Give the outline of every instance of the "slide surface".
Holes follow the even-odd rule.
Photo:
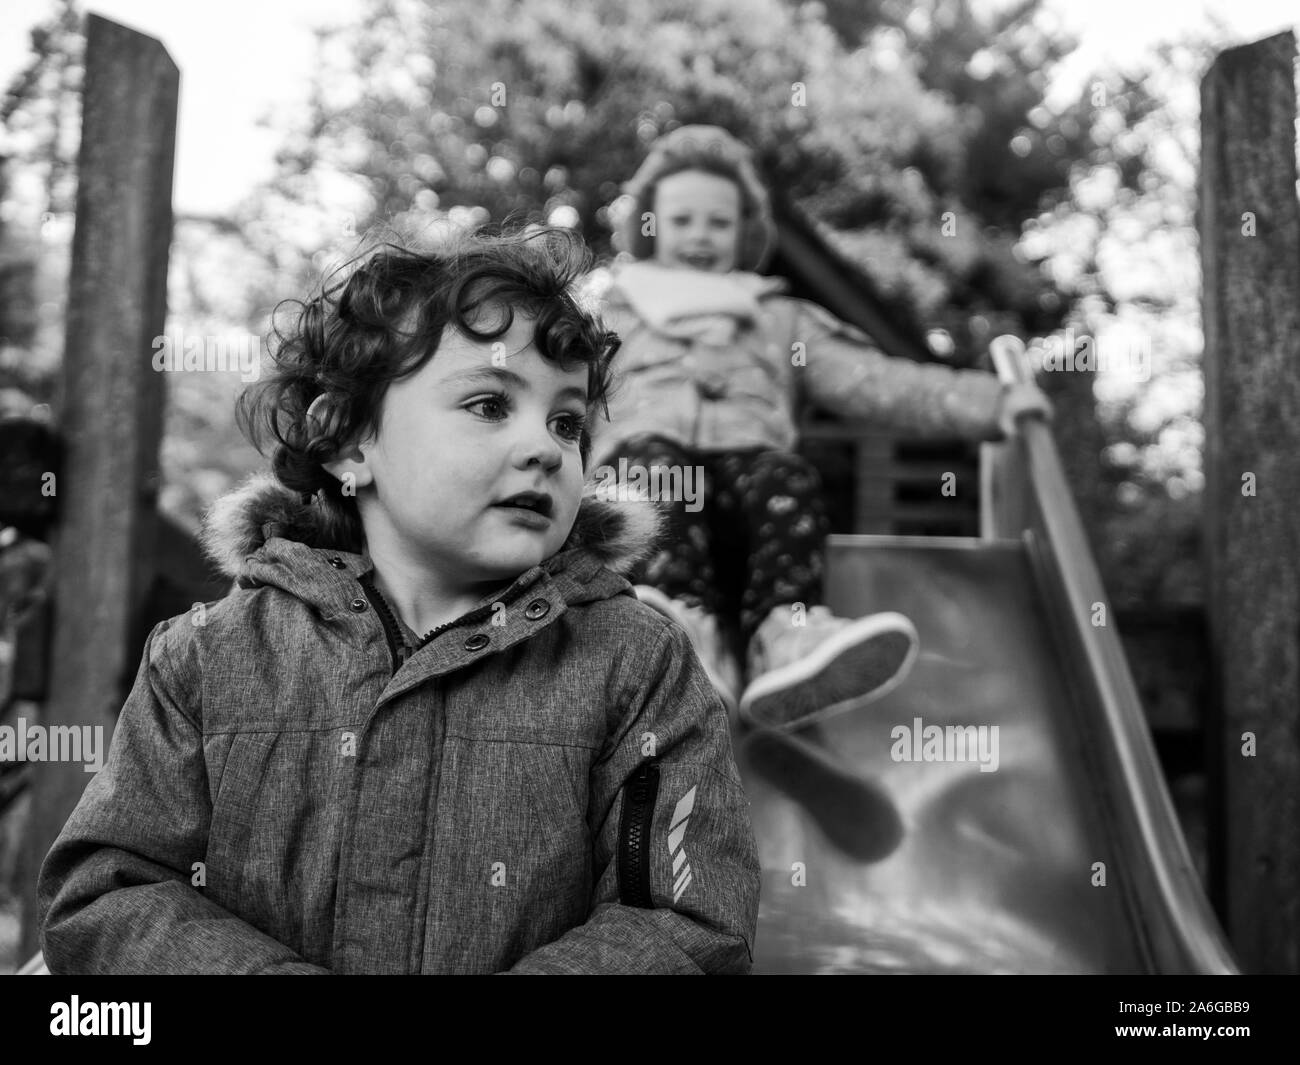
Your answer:
[[[1169,914],[1152,915],[1152,870],[1125,814],[1132,790],[1101,754],[1108,726],[1088,686],[1073,683],[1061,626],[1039,585],[1026,541],[835,537],[828,552],[827,602],[842,617],[895,609],[914,620],[921,652],[909,679],[882,700],[785,737],[750,730],[736,734],[736,758],[748,790],[764,875],[754,972],[1131,973],[1188,969],[1185,956],[1162,945]],[[1203,908],[1201,936],[1222,938]]]

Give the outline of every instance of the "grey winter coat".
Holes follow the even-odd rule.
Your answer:
[[[434,633],[404,662],[395,652],[397,633],[385,602],[365,580],[369,559],[322,544],[312,509],[264,478],[217,504],[207,537],[241,586],[215,605],[162,623],[151,633],[105,767],[93,780],[44,863],[38,888],[43,951],[55,973],[444,973],[745,972],[752,961],[760,872],[746,800],[732,756],[726,714],[681,629],[636,600],[622,572],[651,546],[655,520],[647,505],[585,498],[566,547],[494,598]]]

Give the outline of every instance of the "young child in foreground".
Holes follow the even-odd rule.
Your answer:
[[[153,630],[103,770],[92,781],[46,860],[38,886],[44,954],[54,973],[434,973],[745,972],[751,963],[759,884],[757,853],[723,708],[681,629],[638,601],[623,574],[649,549],[657,519],[650,503],[601,501],[584,483],[589,420],[602,405],[617,339],[574,303],[569,289],[589,265],[581,240],[562,230],[526,236],[467,236],[428,254],[384,245],[355,272],[308,302],[276,354],[277,370],[240,398],[240,424],[257,443],[274,440],[273,478],[263,476],[215,504],[206,524],[206,545],[239,585],[225,600]]]
[[[603,295],[602,316],[621,336],[620,389],[611,403],[609,424],[597,433],[595,463],[612,469],[703,468],[703,506],[673,505],[673,536],[634,575],[641,597],[685,626],[722,697],[745,721],[769,729],[788,731],[876,699],[903,680],[917,654],[917,634],[908,618],[893,612],[852,620],[833,617],[822,604],[823,545],[828,529],[817,470],[793,451],[800,411],[810,402],[846,419],[860,419],[922,435],[990,439],[1013,433],[1019,414],[1051,411],[1043,394],[1032,385],[1006,390],[993,375],[885,356],[861,333],[812,303],[784,296],[784,281],[756,274],[772,250],[774,231],[764,190],[746,148],[719,127],[686,125],[661,138],[625,189],[635,203],[622,228],[623,245],[637,261],[617,266]],[[747,684],[728,650],[720,620],[737,615],[747,654]]]

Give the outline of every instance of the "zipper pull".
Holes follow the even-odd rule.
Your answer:
[[[657,785],[658,767],[654,762],[647,762],[639,767],[633,779],[631,790],[631,801],[640,806],[651,798],[653,790],[658,790],[652,785]]]

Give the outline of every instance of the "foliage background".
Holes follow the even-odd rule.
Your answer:
[[[988,338],[1005,331],[1038,338],[1063,329],[1150,343],[1155,369],[1149,385],[1084,374],[1048,374],[1042,382],[1057,405],[1057,434],[1107,585],[1117,605],[1199,601],[1200,356],[1194,211],[1196,85],[1213,51],[1207,37],[1168,42],[1140,70],[1099,69],[1064,103],[1052,93],[1053,75],[1076,45],[1039,0],[1014,3],[994,13],[967,0],[830,0],[671,0],[651,5],[592,0],[362,0],[356,21],[321,33],[307,112],[282,125],[276,175],[225,218],[178,218],[172,259],[169,328],[196,334],[265,332],[275,300],[304,290],[376,220],[414,227],[436,220],[516,219],[576,225],[605,256],[620,189],[656,135],[697,120],[725,125],[756,148],[766,176],[813,219],[831,243],[874,278],[896,315],[921,323],[938,358],[978,366]],[[30,64],[5,92],[0,150],[0,385],[58,408],[56,385],[73,202],[81,45],[79,4],[58,0],[48,21],[33,34]],[[163,504],[193,527],[204,505],[260,460],[233,431],[230,410],[241,383],[231,374],[170,376]]]

